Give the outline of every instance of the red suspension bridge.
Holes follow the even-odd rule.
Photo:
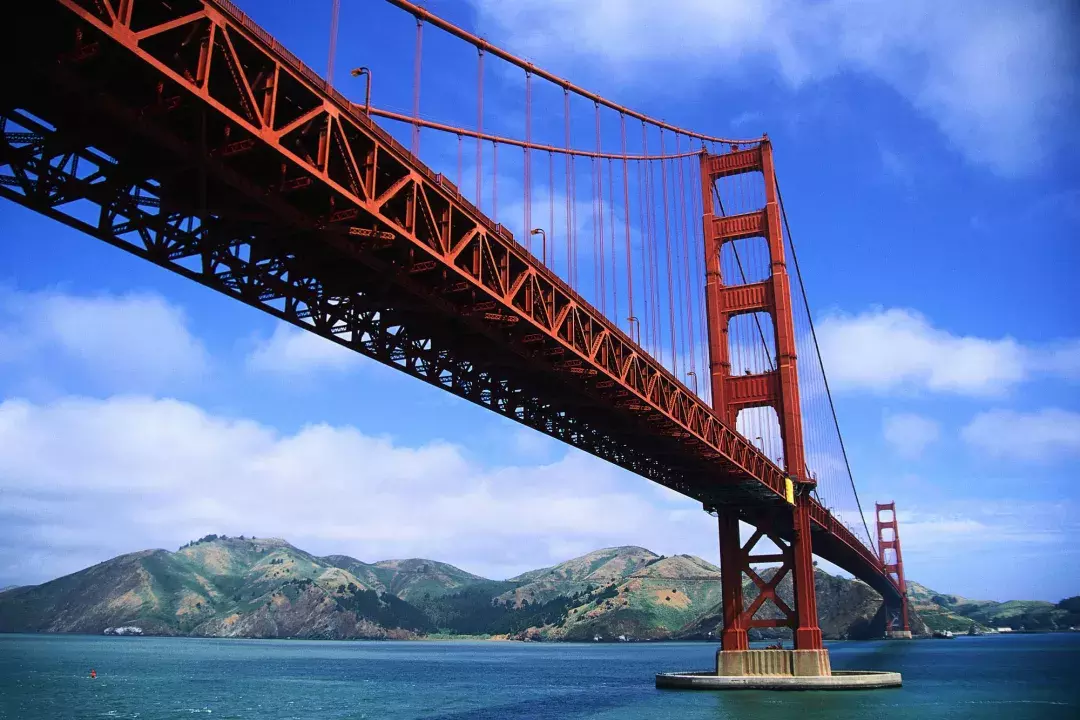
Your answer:
[[[372,106],[372,69],[356,69],[364,102],[352,102],[331,85],[338,18],[335,0],[327,78],[319,76],[227,0],[21,0],[8,8],[0,94],[0,195],[699,501],[718,518],[724,606],[723,650],[745,651],[750,627],[791,627],[798,650],[822,649],[814,595],[813,552],[867,582],[884,597],[891,630],[908,630],[903,573],[892,505],[878,507],[877,545],[865,521],[840,436],[767,137],[729,140],[679,128],[618,105],[520,59],[404,0],[388,0],[416,18],[412,113]],[[432,119],[420,113],[425,32],[448,33],[476,49],[475,127]],[[523,124],[520,135],[491,133],[506,124],[495,108],[513,73],[522,80]],[[794,608],[775,592],[786,575],[794,582]],[[760,562],[780,566],[767,582],[753,567]],[[421,162],[421,141],[443,171]],[[756,529],[746,543],[739,536],[739,520]],[[758,590],[755,598],[743,598],[744,575]],[[752,554],[765,537],[774,548]]]

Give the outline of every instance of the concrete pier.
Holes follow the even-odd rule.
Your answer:
[[[785,676],[718,676],[708,672],[689,672],[657,674],[655,687],[663,689],[717,690],[862,690],[902,687],[902,679],[900,673],[869,671],[835,671],[832,675],[803,677]]]
[[[656,687],[671,689],[702,689],[711,690],[734,689],[809,690],[868,689],[898,687],[902,685],[901,674],[893,672],[861,671],[832,671],[827,650],[789,650],[762,649],[739,651],[718,651],[716,671],[663,673],[656,676]]]
[[[912,639],[912,634],[910,630],[895,630],[893,631],[888,631],[886,634],[887,639]]]
[[[717,664],[716,675],[721,676],[735,677],[750,676],[789,676],[798,677],[827,676],[831,675],[831,666],[827,650],[793,650],[754,649],[742,651],[716,651]]]

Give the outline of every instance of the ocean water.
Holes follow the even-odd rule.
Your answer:
[[[24,720],[71,718],[282,718],[355,719],[650,718],[707,719],[838,718],[980,718],[1080,718],[1080,633],[831,644],[832,663],[836,669],[885,669],[903,672],[904,688],[872,691],[774,693],[755,691],[722,692],[656,690],[653,683],[656,672],[709,668],[715,647],[702,643],[623,644],[531,644],[496,642],[341,642],[25,635],[0,635],[0,718]],[[87,677],[91,666],[99,673],[95,680]]]

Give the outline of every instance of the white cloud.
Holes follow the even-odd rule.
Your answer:
[[[921,456],[927,447],[938,440],[940,436],[940,428],[937,422],[916,414],[906,413],[900,413],[885,416],[883,430],[885,439],[902,458],[915,459]]]
[[[316,553],[344,552],[366,560],[413,556],[434,557],[489,576],[504,577],[566,559],[565,548],[641,544],[660,552],[693,552],[715,559],[713,523],[696,503],[680,498],[663,499],[648,492],[650,484],[576,451],[548,464],[490,467],[472,462],[461,448],[438,441],[411,448],[349,428],[314,424],[288,436],[251,421],[215,416],[180,401],[132,397],[103,400],[68,399],[45,405],[13,400],[0,404],[0,578],[0,583],[40,581],[124,552],[151,547],[173,547],[209,532],[281,536]]]
[[[255,349],[247,355],[247,367],[263,372],[272,372],[293,375],[314,370],[348,370],[361,364],[361,355],[319,335],[284,323],[278,323],[270,337],[257,343]]]
[[[993,458],[1018,460],[1028,462],[1052,462],[1065,457],[1080,456],[1080,413],[1056,408],[1048,408],[1029,413],[1006,410],[997,410],[981,413],[962,429],[961,436],[974,449]]]
[[[1056,602],[1062,597],[1074,594],[1078,555],[1071,551],[1071,541],[1080,530],[1075,499],[1039,500],[1013,496],[990,499],[982,494],[973,498],[938,499],[931,503],[899,502],[897,516],[907,578],[939,591],[970,597],[1003,600],[1039,598]]]
[[[119,296],[104,294],[81,296],[54,290],[27,292],[0,288],[0,363],[22,364],[30,367],[59,358],[75,363],[111,387],[155,389],[167,382],[197,378],[208,369],[208,356],[202,343],[190,332],[185,312],[155,293],[130,293]]]
[[[818,336],[830,381],[839,389],[884,391],[919,390],[975,396],[990,396],[1002,393],[1018,383],[1041,374],[1075,379],[1080,373],[1080,342],[1074,341],[1054,346],[1028,347],[1011,338],[990,339],[957,335],[934,327],[921,313],[908,309],[878,309],[856,315],[839,314],[827,316],[818,324]]]
[[[501,43],[538,61],[552,62],[567,56],[627,81],[641,82],[640,70],[700,80],[743,72],[760,64],[773,69],[793,88],[847,73],[865,74],[890,86],[938,126],[969,160],[1009,175],[1037,167],[1057,141],[1055,125],[1066,122],[1076,94],[1075,10],[1066,2],[1049,1],[1026,3],[992,0],[971,4],[910,0],[906,2],[835,0],[810,1],[668,0],[661,12],[651,0],[606,0],[595,2],[572,0],[473,0],[483,25],[498,31]]]
[[[898,528],[904,552],[930,557],[939,554],[954,558],[961,552],[966,553],[991,546],[1040,545],[1059,543],[1075,534],[1077,527],[1072,501],[1004,500],[981,500],[975,501],[954,501],[927,508],[920,507],[898,508],[897,514]]]
[[[260,341],[248,356],[247,363],[250,368],[262,372],[286,374],[300,374],[318,370],[341,371],[355,367],[362,361],[359,354],[314,333],[296,328],[283,322],[276,325],[271,337]]]

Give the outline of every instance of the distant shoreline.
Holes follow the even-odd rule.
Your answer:
[[[133,640],[170,638],[208,640],[353,642],[403,643],[418,642],[465,642],[582,645],[658,644],[666,643],[681,644],[719,644],[720,640],[690,639],[640,639],[612,640],[604,639],[596,641],[550,639],[521,639],[508,637],[476,635],[437,635],[400,638],[357,637],[353,638],[229,636],[150,634],[146,633],[121,635],[100,633],[39,631],[0,631],[0,636],[26,635],[31,636],[124,638]],[[1053,630],[1041,631],[1034,630],[1003,633],[956,634],[952,639],[1038,635],[1080,634],[1080,630]],[[825,643],[865,643],[885,640],[889,638],[838,639],[826,640]],[[911,638],[918,641],[941,640],[930,635],[918,635]],[[777,642],[771,639],[752,640],[751,644]]]

